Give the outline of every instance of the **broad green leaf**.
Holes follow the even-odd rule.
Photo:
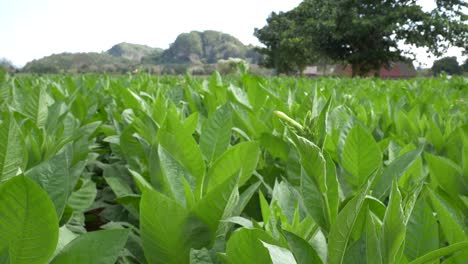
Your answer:
[[[325,233],[329,232],[331,217],[331,213],[328,201],[327,192],[328,192],[327,183],[326,164],[325,159],[319,147],[303,137],[293,137],[293,138],[301,156],[301,192],[304,202],[304,206],[309,215],[315,220]],[[332,196],[333,201],[336,207],[336,196]],[[331,186],[332,188],[336,188],[338,186]],[[334,175],[330,174],[331,178]]]
[[[381,242],[382,254],[382,258],[384,263],[400,263],[404,247],[406,230],[405,227],[403,210],[402,205],[402,198],[399,190],[397,185],[397,181],[393,180],[392,189],[390,195],[389,202],[384,218],[382,228]]]
[[[229,91],[234,101],[235,100],[236,101],[241,105],[251,110],[253,109],[250,103],[249,104],[248,96],[244,90],[232,84],[231,83],[227,90]]]
[[[48,96],[46,90],[46,86],[42,83],[38,83],[32,87],[28,87],[27,95],[24,96],[27,98],[22,98],[27,101],[18,102],[20,106],[18,110],[32,120],[37,127],[43,128],[47,119],[48,111]]]
[[[266,242],[268,243],[277,245],[273,238],[264,231],[259,229],[250,229],[242,228],[235,231],[231,236],[227,243],[226,248],[226,258],[228,261],[228,263],[242,263],[247,264],[268,263],[272,263],[272,261],[268,250],[264,246],[262,242]]]
[[[214,162],[212,167],[209,170],[207,176],[208,184],[206,192],[209,192],[217,186],[222,183],[235,174],[241,172],[241,176],[239,182],[239,186],[242,186],[251,176],[257,165],[259,157],[259,146],[257,142],[244,142],[236,145],[229,149],[224,153]]]
[[[186,204],[185,196],[184,181],[185,178],[188,182],[193,180],[184,168],[177,162],[173,156],[169,153],[160,145],[158,148],[158,156],[159,156],[162,175],[164,177],[161,181],[163,192],[168,196],[173,198],[182,205]]]
[[[380,228],[376,222],[377,220],[372,216],[372,212],[368,208],[366,218],[366,229],[365,233],[366,239],[366,257],[367,263],[372,264],[382,264],[382,255],[380,245],[381,244],[379,236],[380,236]]]
[[[287,249],[285,248],[270,244],[262,241],[263,246],[267,248],[271,258],[272,262],[272,264],[297,264],[292,253]]]
[[[200,248],[209,244],[212,234],[209,228],[203,221],[176,202],[158,192],[148,189],[143,192],[140,207],[140,227],[143,246],[146,258],[149,263],[156,263],[181,264],[189,262],[189,258],[190,248]]]
[[[435,182],[447,193],[456,199],[458,198],[458,195],[463,195],[468,196],[468,184],[466,180],[462,175],[462,169],[456,164],[450,160],[444,157],[436,156],[425,152],[425,156],[428,165],[431,178],[431,180]]]
[[[199,113],[197,112],[195,112],[189,116],[184,120],[183,125],[183,129],[187,131],[192,134],[196,132],[199,121]]]
[[[274,187],[272,196],[271,203],[275,202],[279,207],[289,223],[292,224],[296,210],[298,204],[300,199],[300,194],[286,181],[279,182],[281,183],[276,182]]]
[[[93,181],[86,179],[82,179],[82,184],[80,188],[72,193],[69,198],[68,201],[69,206],[74,210],[80,212],[84,212],[91,207],[96,197],[97,193],[96,185]]]
[[[243,75],[242,78],[243,83],[246,90],[249,101],[252,106],[254,111],[259,111],[259,109],[263,106],[268,95],[266,91],[261,87],[263,83],[263,79],[257,76],[249,75]]]
[[[239,225],[239,226],[251,229],[255,227],[254,226],[251,220],[238,216],[232,216],[234,217],[230,217],[224,220],[221,221],[226,222],[227,222]]]
[[[119,229],[114,229],[110,230],[103,230],[87,233],[79,236],[64,247],[55,257],[50,264],[63,264],[85,263],[108,264],[112,264],[116,262],[120,252],[124,247],[129,235],[129,230]]]
[[[67,226],[63,226],[59,228],[59,234],[58,241],[56,249],[55,247],[54,257],[68,244],[80,235],[75,233],[74,233],[67,228]]]
[[[397,158],[387,167],[383,171],[382,175],[378,179],[373,191],[373,195],[379,199],[383,199],[386,195],[390,189],[391,183],[396,179],[397,179],[405,173],[417,159],[421,154],[424,147],[422,146],[417,149],[409,152]]]
[[[260,142],[261,146],[267,150],[273,157],[277,157],[285,161],[288,159],[289,150],[289,146],[288,145],[285,141],[280,138],[269,133],[263,133],[260,138]]]
[[[129,170],[140,192],[143,192],[147,190],[153,190],[153,188],[149,182],[141,175],[137,172],[135,171]]]
[[[347,178],[350,184],[356,187],[362,186],[376,169],[381,165],[382,159],[382,155],[378,146],[373,136],[369,133],[360,125],[355,125],[349,132],[345,140],[343,150],[341,157],[341,164],[343,167],[349,174]]]
[[[50,159],[34,167],[26,172],[25,175],[34,181],[46,191],[54,204],[58,218],[60,219],[64,210],[69,194],[69,190],[70,180],[68,159],[65,150]]]
[[[23,145],[22,141],[21,132],[12,114],[5,114],[0,124],[0,181],[4,181],[16,175],[23,161]]]
[[[347,247],[350,241],[351,235],[354,229],[359,215],[364,203],[367,193],[371,187],[369,182],[354,198],[349,201],[346,205],[339,213],[337,218],[335,222],[331,227],[330,232],[328,238],[328,259],[330,264],[343,263]]]
[[[47,262],[54,252],[58,239],[58,221],[55,208],[47,193],[43,190],[35,183],[27,177],[22,175],[14,177],[0,185],[0,253],[8,252],[10,264],[19,264],[23,263],[28,264],[41,264]]]
[[[172,133],[165,129],[160,129],[158,133],[158,138],[160,145],[164,147],[182,166],[189,171],[196,180],[198,185],[202,185],[205,172],[205,164],[202,155],[198,146],[191,134],[187,133],[184,131],[178,130]]]
[[[409,219],[406,229],[405,254],[410,261],[415,259],[439,247],[439,230],[437,220],[434,216],[430,207],[424,199],[420,198],[417,202]]]
[[[423,256],[409,263],[410,264],[422,264],[429,263],[432,261],[438,260],[444,256],[459,252],[459,251],[464,252],[468,251],[468,241],[464,241],[462,242],[456,243],[430,252]]]
[[[237,188],[238,176],[234,175],[225,182],[219,185],[204,196],[198,203],[194,209],[194,211],[200,219],[202,219],[210,228],[214,234],[217,230],[229,200],[233,192],[238,192]]]
[[[115,194],[118,197],[122,197],[133,194],[133,192],[129,184],[121,178],[116,176],[105,176],[104,178],[106,182]]]
[[[210,163],[220,156],[220,155],[226,151],[230,143],[231,136],[232,120],[232,114],[231,109],[228,104],[217,109],[205,122],[203,126],[202,131],[200,138],[200,149],[205,159]]]
[[[234,214],[236,215],[240,215],[242,213],[254,194],[255,194],[261,183],[260,181],[250,185],[240,196],[239,199],[239,201]]]
[[[429,197],[434,211],[438,214],[436,216],[440,224],[440,228],[442,231],[446,240],[452,244],[459,242],[466,241],[468,238],[463,227],[463,223],[455,213],[453,209],[445,200],[436,193],[427,187],[426,189]],[[468,257],[468,252],[463,252],[464,258]]]
[[[318,264],[322,263],[322,261],[313,247],[307,241],[293,233],[283,230],[282,232],[288,243],[290,249],[294,257],[298,264],[303,264],[314,263]]]

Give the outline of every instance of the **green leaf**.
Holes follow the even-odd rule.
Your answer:
[[[169,153],[161,146],[158,147],[158,155],[160,160],[160,164],[162,175],[165,178],[162,180],[163,190],[166,195],[173,198],[182,205],[186,205],[184,182],[184,178],[188,182],[192,182],[195,186],[194,179],[195,178],[191,178],[188,172],[177,162],[173,156]]]
[[[244,142],[236,145],[228,150],[214,162],[213,166],[209,170],[207,175],[208,181],[208,186],[206,191],[209,192],[217,186],[222,183],[235,174],[241,172],[241,176],[239,182],[239,186],[242,186],[251,176],[257,165],[259,157],[259,146],[257,142]]]
[[[12,178],[6,182],[0,185],[0,252],[8,251],[10,264],[32,264],[36,263],[41,264],[47,262],[54,252],[58,239],[58,221],[55,209],[46,192],[39,187],[36,183],[26,177],[21,175]]]
[[[313,128],[316,139],[317,145],[321,147],[323,149],[327,134],[328,114],[330,110],[330,107],[334,98],[330,97],[325,105],[322,109]]]
[[[40,128],[43,128],[47,119],[48,112],[47,97],[46,86],[41,83],[38,85],[34,85],[28,89],[26,97],[26,101],[19,102],[20,106],[19,112],[23,113],[25,115],[34,122],[35,125]]]
[[[68,244],[80,235],[75,233],[74,233],[67,228],[67,226],[63,226],[59,228],[59,234],[58,241],[56,249],[55,247],[54,257]]]
[[[409,263],[410,264],[423,264],[440,259],[441,257],[455,253],[459,251],[467,251],[468,249],[468,241],[464,241],[462,242],[456,243],[430,252],[423,256]]]
[[[231,109],[228,104],[217,109],[205,122],[203,126],[202,131],[200,138],[200,149],[202,153],[206,160],[210,163],[220,156],[220,155],[226,151],[230,143],[231,136],[232,120],[232,114]]]
[[[324,153],[326,164],[326,180],[327,192],[326,196],[328,201],[328,206],[330,213],[330,225],[334,223],[338,214],[339,202],[340,204],[339,192],[340,186],[337,177],[336,170],[336,166],[334,162],[328,153]]]
[[[326,234],[329,231],[331,219],[331,213],[328,201],[327,192],[328,192],[327,183],[326,164],[325,159],[319,147],[303,137],[293,137],[294,140],[301,157],[301,193],[304,201],[304,205],[307,212],[322,229]],[[332,196],[331,199],[336,199],[336,196]],[[334,176],[331,173],[330,176]]]
[[[228,261],[228,263],[242,263],[247,264],[268,263],[272,263],[272,261],[268,250],[264,246],[261,242],[266,242],[272,244],[276,244],[273,239],[265,231],[258,229],[250,229],[242,228],[235,231],[230,238],[227,243],[226,248],[226,258]]]
[[[239,193],[237,189],[238,176],[234,175],[224,183],[219,185],[204,196],[198,203],[194,209],[194,211],[198,216],[201,219],[208,225],[214,234],[217,230],[229,200],[233,192]]]
[[[91,207],[96,197],[97,193],[96,185],[93,181],[86,179],[82,179],[82,184],[80,188],[72,193],[69,198],[68,201],[69,206],[74,210],[80,212],[84,212]]]
[[[0,124],[0,182],[8,179],[16,175],[23,161],[23,144],[20,130],[12,114],[5,114],[1,123]]]
[[[372,214],[372,213],[368,208],[366,219],[366,233],[365,231],[366,239],[366,257],[367,263],[371,264],[382,264],[382,254],[381,254],[379,234],[378,230],[380,230],[376,223],[377,221]]]
[[[270,244],[262,241],[263,246],[267,248],[269,253],[272,260],[272,264],[297,264],[292,253],[287,249],[285,248]]]
[[[433,209],[437,214],[437,218],[440,223],[440,227],[445,237],[449,243],[454,243],[463,241],[468,239],[463,227],[463,223],[456,214],[454,210],[448,202],[447,202],[440,196],[429,188],[426,188],[427,192],[432,204]]]
[[[120,252],[124,247],[128,238],[129,230],[119,229],[114,229],[110,230],[104,230],[87,233],[79,236],[64,247],[55,257],[50,264],[63,264],[85,263],[108,264],[115,264]]]
[[[403,175],[420,156],[424,147],[423,145],[417,149],[409,152],[397,158],[387,167],[383,171],[382,175],[378,178],[376,186],[374,187],[373,194],[376,198],[383,199],[390,189],[391,184],[394,179],[397,179]]]
[[[462,175],[462,169],[456,164],[452,161],[444,157],[436,156],[425,152],[425,156],[428,165],[431,178],[431,180],[435,182],[448,194],[456,199],[458,198],[458,195],[463,195],[468,196],[468,185],[466,181]]]
[[[290,249],[294,257],[298,264],[303,264],[314,263],[318,264],[322,263],[322,261],[313,247],[307,241],[293,233],[283,230],[282,232],[288,243]]]
[[[184,120],[183,125],[183,129],[187,131],[192,134],[196,132],[199,121],[199,113],[197,112],[195,112],[189,116]]]
[[[287,161],[289,152],[289,145],[283,140],[279,137],[273,135],[269,133],[263,133],[260,138],[260,142],[261,146],[267,150],[273,157],[277,157],[285,161]]]
[[[69,165],[69,160],[64,150],[50,159],[34,167],[24,174],[31,179],[44,189],[47,192],[55,207],[58,218],[60,219],[61,217],[68,199],[70,186]]]
[[[381,242],[382,250],[382,258],[384,263],[399,263],[403,252],[406,231],[405,227],[403,210],[402,205],[402,199],[399,189],[398,191],[397,181],[395,180],[392,185],[392,188],[386,212],[384,218],[382,228],[382,238]]]
[[[372,135],[366,131],[361,125],[355,125],[349,132],[345,140],[343,151],[341,157],[341,163],[344,169],[349,173],[348,182],[354,186],[359,187],[363,185],[374,171],[381,165],[382,159],[382,155],[378,146],[378,145]]]
[[[416,203],[408,222],[406,229],[405,254],[409,260],[413,260],[425,254],[430,251],[439,248],[439,230],[437,220],[434,216],[430,207],[424,199],[420,198]]]
[[[178,130],[174,131],[173,133],[165,129],[160,129],[158,133],[158,138],[160,145],[172,155],[185,169],[191,173],[193,177],[197,180],[198,185],[202,185],[205,172],[205,164],[202,155],[198,146],[191,134],[185,132],[188,131]]]
[[[104,178],[106,182],[115,194],[118,197],[122,197],[126,196],[134,194],[133,193],[133,191],[128,183],[123,179],[117,176],[104,176]]]
[[[230,84],[228,88],[228,90],[230,93],[234,101],[236,101],[241,105],[248,109],[252,110],[253,109],[250,103],[249,104],[248,96],[244,90],[232,84]]]
[[[343,263],[347,247],[350,241],[351,235],[356,225],[358,218],[360,212],[366,199],[366,195],[370,188],[370,183],[368,183],[354,198],[349,201],[343,209],[339,213],[335,223],[331,227],[330,232],[328,238],[328,258],[330,264],[339,264]]]
[[[143,246],[146,258],[149,263],[156,263],[181,264],[189,262],[189,256],[190,248],[200,248],[209,244],[212,234],[209,228],[204,222],[178,203],[167,197],[155,191],[147,189],[143,193],[140,206],[140,227]]]

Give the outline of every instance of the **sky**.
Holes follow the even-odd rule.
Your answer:
[[[106,51],[114,45],[123,42],[147,45],[166,49],[180,33],[193,31],[216,30],[233,35],[246,44],[261,45],[253,34],[254,28],[260,28],[266,25],[266,19],[271,12],[286,11],[291,10],[299,4],[302,0],[165,0],[23,0],[0,0],[0,58],[6,58],[21,67],[29,61],[53,54],[64,52],[99,52]],[[417,49],[417,63],[422,63],[426,67],[430,67],[434,58],[429,58],[423,49]],[[459,49],[451,49],[445,56],[458,56],[460,63],[463,59]],[[434,4],[432,0],[420,0],[421,5],[427,9],[433,8]]]

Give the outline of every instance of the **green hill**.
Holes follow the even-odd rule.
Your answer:
[[[134,61],[140,62],[142,58],[155,55],[160,55],[164,50],[159,48],[154,48],[144,45],[127,43],[123,42],[115,45],[110,49],[106,52],[110,55],[127,59]]]
[[[253,56],[249,57],[247,56],[252,54],[249,51],[250,47],[246,46],[236,38],[228,34],[215,31],[206,31],[202,32],[196,31],[191,31],[193,32],[180,34],[169,48],[163,52],[158,63],[190,63],[195,64],[202,63],[206,63],[210,64],[215,63],[219,60],[231,58],[239,58],[251,60]]]
[[[182,72],[188,69],[196,68],[202,74],[212,71],[216,63],[221,60],[225,60],[231,58],[239,58],[247,61],[253,64],[257,64],[261,56],[255,51],[253,46],[247,46],[231,35],[215,31],[203,31],[205,32],[191,31],[193,32],[180,34],[167,50],[137,44],[123,43],[117,44],[105,52],[99,53],[94,52],[86,53],[66,53],[56,54],[32,61],[26,64],[22,70],[23,72],[40,73],[82,73],[93,72],[122,73],[134,71],[138,67],[154,73],[163,72],[171,73],[176,72]]]
[[[43,73],[76,73],[99,72],[118,72],[125,71],[131,65],[136,63],[121,57],[117,57],[104,53],[99,53],[91,52],[89,53],[66,53],[56,54],[28,62],[22,69],[23,72]]]

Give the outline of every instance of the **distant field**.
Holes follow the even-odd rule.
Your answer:
[[[181,77],[159,77],[142,74],[114,77],[101,75],[69,76],[0,76],[0,263],[276,263],[465,263],[468,258],[468,79],[462,77],[406,80],[350,79],[264,78],[248,75],[225,77],[215,74],[207,78]]]

